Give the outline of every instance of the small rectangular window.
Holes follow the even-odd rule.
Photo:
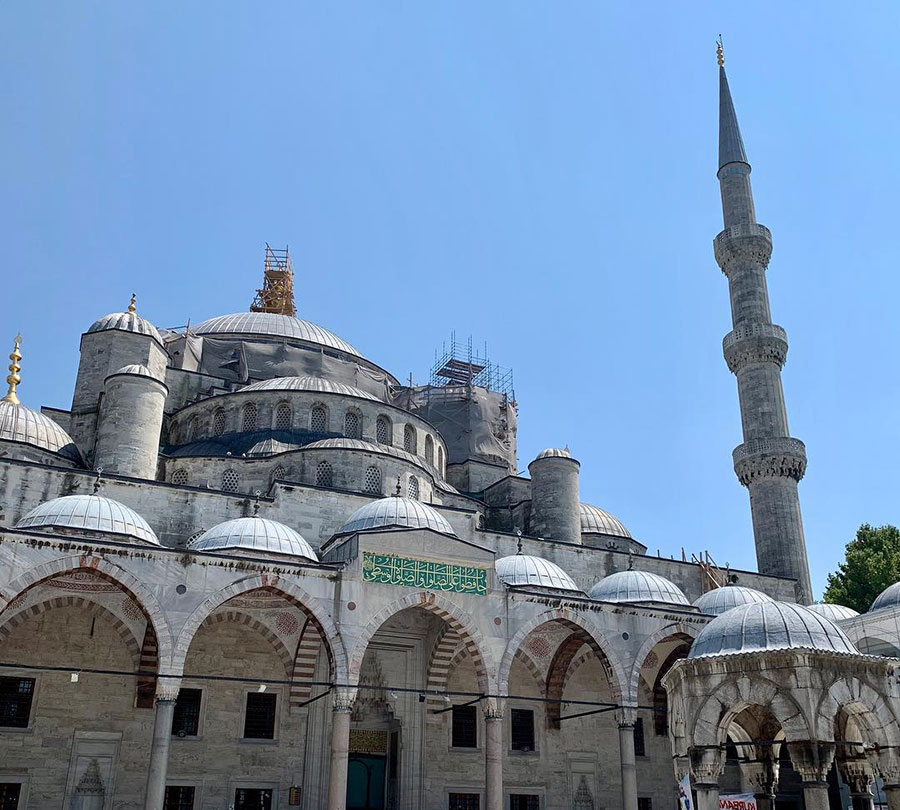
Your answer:
[[[452,713],[452,748],[477,748],[477,709],[475,705],[465,706],[453,706]]]
[[[476,793],[459,793],[451,792],[449,795],[449,801],[448,810],[480,810],[480,795]]]
[[[271,810],[273,793],[272,789],[246,788],[239,788],[235,792],[234,810]]]
[[[22,787],[20,783],[0,783],[0,810],[17,810],[19,806],[19,801]]]
[[[194,810],[195,786],[166,786],[165,793],[163,810]]]
[[[638,797],[638,810],[652,810],[652,799],[649,797]]]
[[[243,738],[248,739],[274,739],[276,711],[276,695],[272,693],[265,693],[253,692],[247,694],[247,698],[244,731]]]
[[[172,735],[180,737],[197,736],[199,731],[199,724],[202,694],[202,690],[194,688],[181,688],[174,708],[172,727]]]
[[[35,684],[34,678],[0,677],[0,727],[28,728]]]
[[[538,795],[530,794],[510,794],[510,810],[540,810],[540,799]]]
[[[535,737],[534,714],[532,710],[513,708],[511,712],[511,748],[515,751],[531,752],[535,750]]]
[[[644,729],[642,718],[637,718],[634,728],[634,746],[635,756],[642,757],[646,756]]]

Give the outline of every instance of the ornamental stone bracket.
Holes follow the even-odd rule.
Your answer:
[[[830,742],[810,741],[787,742],[792,765],[804,783],[825,783],[835,755],[835,744]]]
[[[807,461],[804,443],[798,439],[787,437],[778,437],[750,440],[736,447],[733,453],[734,470],[741,484],[747,487],[759,480],[787,477],[799,482],[805,474]]]
[[[782,327],[772,324],[759,323],[739,327],[726,335],[723,341],[723,353],[729,369],[732,373],[736,374],[747,365],[763,363],[771,363],[783,367],[786,360],[788,349],[787,335]]]
[[[716,261],[726,276],[738,265],[749,262],[766,268],[772,253],[772,242],[771,233],[767,227],[757,223],[749,223],[732,226],[723,230],[715,238],[713,244]]]

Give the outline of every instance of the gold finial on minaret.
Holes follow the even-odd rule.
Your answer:
[[[718,38],[716,43],[717,47],[716,48],[717,61],[719,67],[724,67],[724,56],[723,43],[721,33]]]
[[[129,314],[136,314],[136,294],[132,293],[129,305],[127,310]]]
[[[19,350],[21,344],[22,338],[19,333],[14,340],[14,347],[12,352],[9,356],[11,363],[8,368],[11,373],[7,376],[8,390],[7,394],[3,397],[2,401],[9,402],[13,404],[20,404],[16,392],[17,385],[22,381],[18,373],[21,369],[19,361],[23,358]]]

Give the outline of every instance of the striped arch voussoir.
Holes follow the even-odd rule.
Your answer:
[[[291,709],[297,709],[312,696],[313,683],[318,656],[323,645],[321,632],[314,622],[307,620],[297,645],[293,663],[293,671],[291,680],[290,701]]]
[[[226,623],[240,624],[251,629],[270,643],[284,666],[285,676],[290,680],[293,664],[291,654],[278,635],[252,616],[242,611],[224,608],[210,615],[203,621],[201,627],[213,627],[219,624]]]

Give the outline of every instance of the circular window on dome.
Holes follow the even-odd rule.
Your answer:
[[[187,543],[189,544],[204,534],[206,530],[202,526],[194,532],[189,536]]]
[[[188,480],[188,474],[186,470],[182,468],[178,468],[173,472],[171,482],[178,485],[183,485],[187,484]]]
[[[382,477],[380,469],[375,466],[371,466],[366,469],[364,485],[365,493],[382,495]]]
[[[275,422],[275,429],[280,430],[289,430],[292,426],[292,412],[290,406],[282,402],[278,407],[276,411]]]
[[[234,492],[238,491],[240,480],[238,473],[231,469],[223,471],[221,482],[221,490],[228,492]]]
[[[333,472],[331,464],[327,461],[320,461],[316,468],[316,485],[323,487],[331,487],[333,484]]]
[[[407,492],[410,499],[419,500],[419,482],[417,476],[410,476],[408,482]]]
[[[217,436],[221,435],[225,432],[226,422],[226,415],[224,409],[220,408],[215,411],[213,418],[213,434]]]

